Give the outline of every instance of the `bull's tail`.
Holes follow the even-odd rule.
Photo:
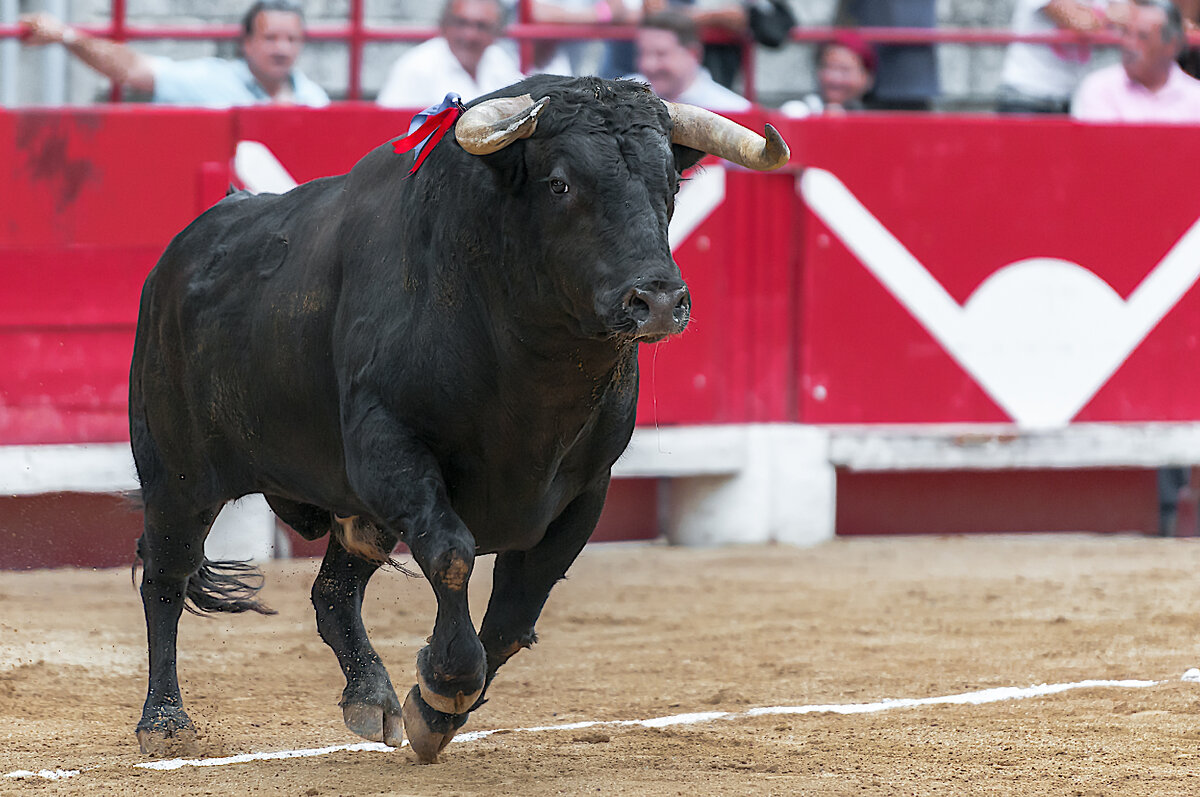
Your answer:
[[[231,561],[214,561],[205,559],[199,570],[189,578],[186,595],[185,609],[194,614],[221,612],[236,613],[251,611],[266,615],[272,615],[278,613],[258,600],[257,594],[263,586],[264,578],[259,568],[245,562]]]

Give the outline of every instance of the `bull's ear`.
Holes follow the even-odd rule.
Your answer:
[[[700,161],[706,154],[702,151],[690,148],[682,145],[672,144],[671,146],[675,164],[676,172],[682,174],[686,169],[690,168]]]

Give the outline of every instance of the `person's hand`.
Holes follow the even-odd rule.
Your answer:
[[[74,40],[74,31],[57,18],[47,13],[26,14],[19,18],[19,25],[22,29],[20,36],[23,41],[32,45],[57,44],[68,44],[70,40]]]
[[[610,18],[613,24],[636,24],[639,20],[639,12],[635,9],[628,8],[623,0],[600,0],[606,3],[610,10]]]
[[[666,10],[668,6],[667,0],[643,0],[643,15],[648,15],[660,13]]]
[[[1128,22],[1131,11],[1129,2],[1109,2],[1105,11],[1105,15],[1110,25],[1119,28],[1124,27]]]

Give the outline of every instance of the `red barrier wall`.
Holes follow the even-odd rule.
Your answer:
[[[170,238],[222,195],[235,176],[231,165],[237,141],[261,141],[298,181],[345,172],[367,151],[406,129],[411,113],[348,103],[328,110],[265,108],[208,111],[119,106],[91,111],[0,111],[0,174],[6,182],[0,201],[0,266],[7,279],[0,301],[0,344],[9,362],[0,374],[0,444],[108,442],[126,439],[126,379],[141,283]],[[792,415],[792,347],[777,342],[789,340],[793,323],[791,290],[778,290],[796,279],[793,174],[760,175],[731,170],[726,176],[720,204],[676,253],[695,292],[696,318],[684,338],[647,349],[643,358],[646,385],[639,408],[641,422],[666,424],[780,420]],[[777,343],[754,347],[746,344],[755,337]]]
[[[221,196],[227,184],[233,118],[220,112],[116,108],[85,112],[44,109],[0,114],[0,271],[5,283],[0,295],[0,347],[6,364],[0,371],[0,444],[117,441],[127,438],[126,400],[128,367],[141,283],[168,240],[203,208]]]
[[[92,110],[34,110],[0,113],[0,270],[6,282],[0,296],[0,347],[6,362],[0,373],[0,444],[109,442],[127,439],[127,374],[141,283],[172,236],[223,195],[234,176],[230,166],[237,140],[266,141],[300,181],[348,170],[359,157],[406,125],[409,114],[350,104],[327,112],[254,108],[223,112],[119,105]]]
[[[845,197],[817,185],[818,213],[801,198],[795,172],[756,174],[726,169],[719,203],[675,252],[694,291],[694,321],[684,337],[645,350],[640,423],[679,424],[775,421],[822,423],[1027,422],[1053,410],[1030,405],[1028,384],[1012,384],[1012,373],[982,377],[1007,337],[1045,323],[1047,313],[1071,317],[1075,338],[1025,341],[1042,355],[1027,368],[1084,395],[1079,407],[1054,408],[1068,420],[1111,421],[1200,419],[1200,397],[1185,368],[1200,348],[1200,294],[1187,282],[1174,303],[1146,311],[1150,332],[1143,339],[1123,331],[1128,300],[1200,216],[1200,160],[1183,157],[1195,137],[1193,129],[1096,127],[1056,121],[928,116],[861,117],[784,121],[779,126],[811,173],[832,175]],[[0,444],[113,441],[125,439],[125,374],[141,281],[171,236],[225,192],[235,145],[243,139],[264,142],[298,181],[345,171],[367,150],[405,128],[409,113],[351,104],[325,110],[252,108],[225,112],[120,106],[86,111],[38,110],[0,113],[0,265],[6,280],[0,299],[0,344],[8,366],[0,372]],[[871,253],[853,252],[832,225],[847,195],[908,253],[970,330],[940,334],[904,299],[911,275],[891,286],[868,266]],[[1100,363],[1075,375],[1078,351],[1115,346],[1111,379]],[[957,333],[975,350],[965,358],[946,342]],[[1114,328],[1134,342],[1100,339]],[[1060,364],[1042,354],[1058,347]],[[873,257],[889,259],[884,245]]]
[[[946,294],[949,311],[967,309],[946,326],[962,326],[938,336],[910,305],[933,300],[901,296],[905,290],[920,291],[920,275],[898,273],[890,287],[866,266],[863,259],[898,260],[887,246],[872,242],[861,224],[854,228],[863,252],[853,253],[825,219],[806,207],[802,237],[799,348],[795,371],[801,378],[794,416],[811,423],[1037,422],[1038,416],[1057,413],[1062,421],[1171,421],[1200,419],[1200,393],[1191,374],[1200,344],[1200,291],[1192,290],[1196,271],[1188,263],[1168,296],[1131,307],[1131,296],[1170,251],[1197,260],[1200,248],[1176,245],[1200,216],[1200,159],[1189,157],[1197,129],[1090,126],[1063,120],[866,116],[792,124],[784,130],[809,167],[831,172]],[[830,217],[853,217],[827,185],[811,192]],[[994,375],[991,391],[981,386],[981,375],[1006,357],[1019,357],[1018,368]],[[947,338],[956,336],[972,349],[971,358],[956,358],[947,351]],[[1079,390],[1079,409],[1038,404]],[[1115,373],[1083,361],[1110,347]],[[1131,327],[1143,321],[1151,331],[1142,341]]]
[[[1192,384],[1200,324],[1200,238],[1186,235],[1200,215],[1200,161],[1190,159],[1195,129],[1084,126],[1065,121],[925,116],[863,116],[775,121],[808,171],[757,174],[713,164],[686,185],[678,203],[711,202],[707,215],[674,250],[694,294],[694,320],[683,337],[643,350],[639,424],[655,425],[785,421],[821,424],[1092,421],[1200,420],[1200,392]],[[125,441],[126,378],[140,285],[170,237],[226,191],[237,141],[262,141],[298,181],[346,171],[365,152],[407,128],[409,113],[347,103],[327,110],[252,108],[225,112],[122,106],[91,110],[0,111],[0,373],[0,445]],[[1000,495],[989,480],[841,474],[838,531],[853,534],[898,520],[889,492]],[[1154,522],[1146,472],[1097,472],[1103,496],[1137,495],[1137,529]],[[653,489],[637,485],[639,509],[613,527],[649,524]],[[1044,511],[1029,526],[1051,528]]]
[[[642,378],[637,420],[644,425],[663,425],[782,421],[794,418],[793,328],[796,320],[793,289],[801,269],[792,215],[796,210],[794,173],[761,174],[731,169],[726,171],[723,200],[693,234],[676,247],[673,253],[692,292],[692,318],[684,334],[663,344],[643,348],[640,363]],[[686,185],[677,202],[690,200]],[[715,162],[706,169],[724,169]]]

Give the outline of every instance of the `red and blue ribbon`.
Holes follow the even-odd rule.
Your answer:
[[[414,174],[439,141],[465,110],[458,94],[452,92],[447,94],[441,103],[430,107],[413,117],[408,133],[405,137],[394,142],[394,153],[401,154],[415,149],[416,157],[408,175]]]

